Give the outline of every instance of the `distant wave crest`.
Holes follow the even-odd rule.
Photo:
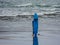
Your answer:
[[[60,5],[53,5],[53,7],[58,8],[60,8]]]
[[[51,5],[39,4],[27,3],[28,4],[16,5],[13,6],[17,7],[33,7],[37,6],[38,7],[51,7]]]
[[[17,7],[15,8],[22,7],[35,7],[33,6],[42,7],[51,7],[51,5],[41,4],[37,4],[29,3],[17,5],[15,4],[10,3],[12,2],[0,1],[0,7]]]

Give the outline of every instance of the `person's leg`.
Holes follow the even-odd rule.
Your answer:
[[[34,38],[35,34],[35,33],[34,30],[32,35]]]

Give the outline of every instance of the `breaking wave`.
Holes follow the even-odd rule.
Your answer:
[[[10,2],[2,1],[0,1],[0,8],[10,7],[11,9],[11,7],[15,8],[24,7],[35,7],[33,6],[42,7],[51,7],[51,5],[42,4],[38,4],[28,3],[17,5]]]

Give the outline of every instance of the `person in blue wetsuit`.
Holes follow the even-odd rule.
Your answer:
[[[33,17],[34,18],[32,22],[33,30],[33,36],[37,36],[38,30],[38,16],[36,12]]]

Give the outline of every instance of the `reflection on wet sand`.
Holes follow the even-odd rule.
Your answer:
[[[8,40],[12,40],[17,38],[13,36],[3,36],[1,37],[0,38],[1,39]]]
[[[33,38],[33,45],[38,45],[38,38],[39,37],[35,36]]]

